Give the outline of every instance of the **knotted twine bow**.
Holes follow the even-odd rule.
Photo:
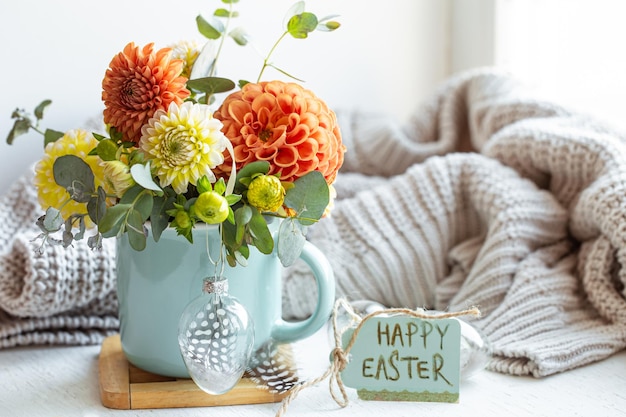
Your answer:
[[[476,307],[457,312],[448,312],[429,314],[423,309],[412,310],[405,308],[384,309],[370,313],[362,318],[355,312],[347,300],[342,298],[336,301],[332,314],[332,322],[335,346],[331,353],[332,361],[325,373],[318,377],[293,387],[283,401],[275,417],[281,417],[285,415],[290,404],[297,396],[304,389],[317,384],[329,377],[329,391],[334,401],[342,408],[348,406],[349,400],[340,373],[347,367],[349,354],[363,325],[368,319],[382,314],[389,315],[402,314],[421,319],[440,319],[451,318],[469,315],[480,317],[480,310]],[[341,337],[350,325],[338,330],[337,318],[340,307],[344,309],[351,318],[358,323],[345,349],[342,348]],[[337,394],[336,389],[340,391],[341,397]]]

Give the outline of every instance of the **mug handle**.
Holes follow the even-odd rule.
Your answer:
[[[279,342],[287,343],[302,339],[313,334],[323,326],[329,318],[333,308],[335,296],[335,283],[334,274],[329,262],[322,252],[310,242],[306,241],[302,251],[300,257],[311,268],[317,284],[318,296],[316,308],[310,317],[304,320],[296,322],[288,322],[280,318],[275,324],[272,329],[272,338]]]

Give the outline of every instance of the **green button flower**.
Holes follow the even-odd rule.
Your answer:
[[[214,191],[208,191],[199,195],[192,207],[192,211],[195,216],[202,221],[208,224],[217,224],[222,222],[227,219],[229,212],[229,206],[225,197]]]

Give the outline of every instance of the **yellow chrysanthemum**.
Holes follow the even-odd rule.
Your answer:
[[[172,185],[177,194],[186,193],[189,184],[195,185],[202,176],[206,175],[212,183],[216,180],[212,169],[224,161],[223,153],[226,147],[228,140],[221,131],[222,125],[219,120],[212,118],[210,107],[206,105],[189,102],[185,102],[180,107],[174,103],[170,105],[167,112],[159,110],[142,129],[142,136],[140,142],[140,147],[152,161],[155,174],[159,179],[161,187]]]
[[[84,130],[77,129],[68,131],[65,135],[57,140],[46,145],[44,157],[35,165],[35,176],[34,183],[37,189],[39,202],[44,210],[50,207],[60,208],[69,198],[68,192],[54,181],[53,166],[57,158],[66,155],[74,155],[83,159],[91,168],[95,177],[95,187],[103,185],[103,170],[99,163],[99,158],[95,156],[88,156],[88,154],[98,143],[91,133]],[[64,219],[68,218],[71,214],[87,214],[86,204],[71,201],[61,208],[61,213]],[[87,220],[87,226],[91,227],[92,223]]]
[[[184,61],[183,71],[181,75],[187,78],[189,78],[191,74],[191,70],[201,50],[201,45],[196,41],[183,40],[169,46],[172,50],[172,57],[175,59],[180,59]]]
[[[271,175],[261,175],[252,180],[252,181],[249,185],[247,195],[248,202],[259,210],[275,212],[281,207],[284,201],[285,191],[278,177]]]

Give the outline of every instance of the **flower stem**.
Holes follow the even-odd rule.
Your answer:
[[[268,62],[271,56],[274,52],[279,44],[289,33],[288,31],[285,31],[274,44],[273,46],[264,60],[263,65],[256,82],[259,83],[263,74],[265,69],[270,65]]]
[[[210,72],[209,77],[213,77],[215,74],[217,63],[219,57],[225,41],[228,31],[232,17],[233,7],[233,2],[229,2],[229,13],[226,19],[226,23],[225,25],[224,32],[221,37],[217,52]]]

